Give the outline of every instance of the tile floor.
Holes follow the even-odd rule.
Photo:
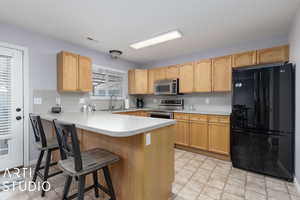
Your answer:
[[[297,191],[295,185],[291,183],[238,169],[232,167],[231,162],[224,161],[197,154],[192,153],[176,149],[175,152],[175,181],[173,185],[174,200],[300,200],[300,196]]]
[[[300,200],[300,195],[298,194],[294,184],[237,169],[232,167],[230,162],[218,160],[213,158],[176,149],[175,152],[175,181],[173,185],[173,195],[172,200]],[[41,198],[40,192],[36,192],[20,191],[18,188],[16,191],[0,192],[0,200],[54,200],[61,199],[61,196],[65,180],[63,176],[56,176],[55,178],[49,179],[51,186],[51,191],[47,192],[45,198]],[[91,200],[95,199],[93,191],[90,191],[86,196],[85,200]],[[76,191],[76,184],[73,184],[71,188],[72,193]],[[31,179],[31,178],[27,173],[27,181]],[[99,200],[108,199],[108,198],[101,197]]]

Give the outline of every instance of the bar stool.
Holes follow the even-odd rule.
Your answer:
[[[108,151],[99,148],[95,148],[87,151],[81,152],[80,149],[76,128],[74,124],[65,124],[55,120],[53,122],[55,127],[57,138],[59,145],[62,160],[58,161],[58,166],[64,171],[67,176],[63,194],[63,200],[67,200],[72,199],[78,197],[79,200],[84,200],[84,193],[94,188],[95,196],[97,199],[99,196],[99,189],[108,194],[111,200],[116,200],[116,198],[110,174],[108,166],[120,160],[119,156],[116,155]],[[75,194],[68,197],[68,194],[73,176],[78,180],[78,193]],[[93,174],[94,185],[85,188],[85,177],[89,174]],[[105,187],[98,182],[98,171],[102,169],[103,171],[105,180],[107,187]]]
[[[38,149],[40,150],[40,154],[36,165],[32,181],[35,182],[38,175],[44,182],[47,181],[49,177],[50,178],[59,174],[63,172],[62,171],[54,172],[56,173],[49,174],[49,168],[52,166],[57,165],[57,162],[52,162],[51,164],[51,159],[52,151],[58,150],[59,148],[56,138],[47,140],[45,134],[42,124],[40,116],[31,114],[29,114],[30,119],[32,126],[36,144]],[[46,161],[44,166],[41,166],[41,164],[45,151],[47,152]],[[45,192],[43,189],[41,195],[43,197],[45,196]],[[41,170],[44,169],[44,174],[43,174],[39,171]]]

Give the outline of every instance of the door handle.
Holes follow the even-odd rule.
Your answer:
[[[16,112],[20,112],[21,110],[21,108],[16,108]]]
[[[21,116],[17,116],[16,119],[17,120],[21,120],[23,118]]]

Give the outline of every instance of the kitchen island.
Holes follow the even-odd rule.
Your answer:
[[[94,148],[102,148],[112,152],[120,156],[121,160],[110,167],[114,187],[116,194],[118,200],[151,200],[155,199],[164,200],[170,199],[172,183],[174,179],[174,128],[175,120],[130,116],[109,113],[107,112],[95,112],[93,113],[74,113],[52,114],[40,114],[45,127],[50,127],[53,137],[55,134],[51,121],[55,119],[68,123],[74,123],[77,127],[81,150],[83,151]],[[92,177],[88,177],[87,183],[91,184]],[[103,175],[99,172],[100,180],[104,180]]]

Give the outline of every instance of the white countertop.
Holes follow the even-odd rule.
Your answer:
[[[199,114],[216,115],[224,115],[228,116],[231,115],[231,111],[225,110],[193,110],[189,110],[186,109],[182,110],[173,110],[169,112],[180,113],[184,113]],[[147,111],[158,110],[161,108],[131,108],[124,110],[114,111],[113,113],[127,112],[140,111]]]
[[[127,115],[113,114],[109,112],[102,112],[98,111],[93,113],[71,112],[58,114],[54,114],[50,113],[40,114],[41,118],[47,120],[51,121],[55,119],[59,120],[65,123],[72,123],[76,125],[76,127],[82,129],[99,133],[113,137],[127,137],[132,136],[160,128],[175,124],[176,122],[175,120],[167,119],[162,119],[145,117],[131,116]]]

